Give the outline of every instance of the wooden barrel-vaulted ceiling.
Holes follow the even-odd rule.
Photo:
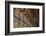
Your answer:
[[[23,23],[27,24],[27,26],[33,26],[31,27],[35,26],[33,27],[39,26],[39,9],[35,9],[29,8],[15,8],[14,11],[14,15],[20,19]]]

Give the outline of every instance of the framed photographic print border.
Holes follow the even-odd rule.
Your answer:
[[[32,33],[30,34],[37,33],[44,33],[45,29],[44,30],[45,26],[44,28],[45,20],[44,21],[45,17],[44,19],[45,14],[45,10],[44,6],[45,8],[44,3],[40,3],[32,2],[24,2],[12,1],[5,1],[5,35],[10,35],[23,34],[28,34]],[[18,4],[31,5],[41,5],[42,7],[42,11],[43,14],[42,17],[43,15],[42,19],[43,17],[42,23],[42,27],[43,25],[42,30],[43,31],[28,31],[16,32],[10,32],[10,6],[9,5],[12,4]]]

